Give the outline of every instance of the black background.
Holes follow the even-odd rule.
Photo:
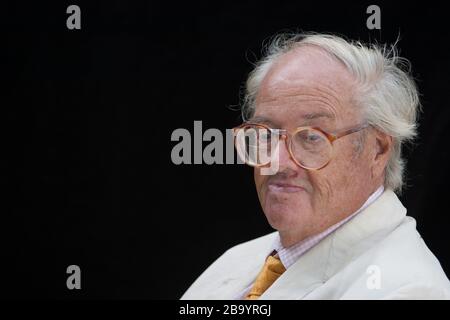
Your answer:
[[[417,219],[419,231],[448,274],[450,270],[448,192],[447,184],[450,178],[448,145],[449,93],[448,13],[442,4],[422,3],[380,3],[382,30],[366,29],[366,9],[372,2],[353,3],[312,1],[215,3],[153,1],[19,2],[1,5],[1,99],[1,230],[1,291],[3,297],[52,298],[124,298],[177,299],[210,263],[231,246],[270,232],[258,202],[250,168],[234,165],[174,165],[171,161],[171,134],[175,128],[186,128],[193,133],[193,120],[203,120],[203,128],[230,128],[240,123],[240,114],[231,107],[239,104],[239,92],[252,64],[261,54],[262,43],[277,32],[298,30],[334,32],[365,41],[393,42],[400,33],[401,54],[410,60],[419,85],[424,112],[420,120],[419,137],[415,148],[404,150],[408,158],[408,187],[401,198],[410,215]],[[82,272],[82,289],[70,291],[66,286],[66,267],[72,264],[80,265]],[[68,30],[66,9],[71,3],[81,6],[81,30]]]

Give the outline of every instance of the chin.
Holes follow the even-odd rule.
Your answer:
[[[311,216],[312,212],[308,196],[303,193],[296,193],[288,194],[267,192],[263,194],[264,199],[263,204],[263,210],[270,225],[277,230],[282,230],[289,229],[300,223],[303,224],[312,218]]]
[[[276,203],[278,204],[272,204],[264,208],[264,212],[269,224],[271,225],[271,227],[277,230],[283,230],[291,227],[298,218],[299,213],[298,209],[294,209],[291,205]]]

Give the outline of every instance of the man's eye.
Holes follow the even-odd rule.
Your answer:
[[[311,134],[307,136],[307,140],[310,142],[315,142],[320,140],[322,138],[318,135],[315,134]]]
[[[325,141],[324,140],[322,136],[317,134],[308,134],[303,137],[303,142],[308,144],[311,145],[315,145],[315,146],[320,144]]]

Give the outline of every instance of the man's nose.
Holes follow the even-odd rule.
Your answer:
[[[287,169],[295,170],[296,171],[302,168],[296,164],[293,158],[292,158],[288,149],[287,139],[286,136],[281,136],[283,137],[280,137],[278,148],[279,168],[280,171]]]

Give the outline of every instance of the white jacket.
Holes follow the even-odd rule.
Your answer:
[[[387,189],[378,199],[344,225],[328,236],[302,256],[279,277],[259,299],[450,299],[450,283],[436,258],[427,247],[416,229],[416,223],[413,218],[406,216],[406,210],[393,191]],[[236,246],[228,250],[211,265],[192,285],[180,299],[235,299],[248,286],[253,282],[261,269],[268,254],[276,233],[273,233]]]

